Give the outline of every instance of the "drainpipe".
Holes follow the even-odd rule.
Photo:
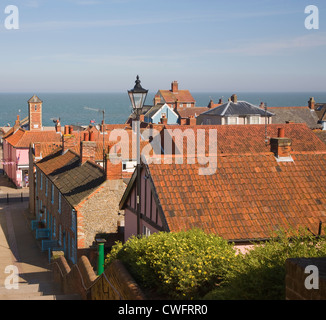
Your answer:
[[[106,240],[101,238],[97,238],[96,241],[96,242],[98,246],[98,259],[97,270],[97,274],[98,276],[102,274],[104,271],[104,245],[106,241]]]

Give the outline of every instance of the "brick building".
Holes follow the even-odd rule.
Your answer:
[[[31,197],[36,202],[34,211],[35,219],[32,223],[35,230],[43,229],[46,235],[44,241],[53,240],[52,246],[61,248],[70,263],[76,263],[78,257],[84,254],[90,254],[92,246],[97,235],[107,237],[108,245],[112,245],[113,241],[120,239],[121,235],[120,230],[124,222],[123,211],[119,210],[118,204],[126,186],[122,178],[122,163],[114,164],[107,158],[105,170],[94,162],[96,147],[96,141],[81,141],[81,155],[69,149],[67,143],[39,161],[35,162],[35,186],[31,191]]]

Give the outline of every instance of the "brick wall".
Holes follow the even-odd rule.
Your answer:
[[[78,225],[83,226],[82,230],[79,230],[78,239],[83,242],[83,247],[88,247],[92,245],[96,235],[101,233],[114,234],[118,234],[118,226],[124,226],[124,211],[119,209],[119,203],[125,190],[126,186],[122,179],[119,180],[105,181],[100,188],[83,202],[82,202],[78,208]],[[79,249],[82,243],[80,241]]]
[[[87,258],[84,256],[79,259],[77,264],[70,268],[63,255],[52,261],[51,266],[52,268],[54,281],[59,284],[62,290],[66,294],[78,294],[85,300],[144,300],[145,296],[139,287],[123,265],[119,260],[114,261],[109,267],[105,269],[104,273],[98,277],[93,270]]]
[[[295,259],[288,259],[286,262],[286,300],[326,300],[326,258],[297,258]],[[305,285],[305,280],[310,276],[310,272],[305,273],[306,266],[317,266],[319,273],[318,271],[319,278],[318,285],[318,289],[307,289]]]

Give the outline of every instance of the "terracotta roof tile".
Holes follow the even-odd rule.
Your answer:
[[[195,227],[200,227],[209,232],[214,232],[227,239],[240,241],[269,238],[276,231],[282,228],[292,228],[306,227],[316,234],[318,231],[319,221],[326,223],[326,156],[325,152],[297,152],[295,162],[277,163],[273,154],[256,154],[252,156],[235,155],[223,156],[218,157],[219,167],[215,174],[208,176],[198,176],[199,163],[187,164],[186,160],[183,164],[150,164],[148,167],[164,212],[168,224],[171,231],[178,231]],[[174,183],[174,176],[178,176],[178,184]],[[278,166],[282,170],[273,170]],[[256,167],[262,169],[257,172]]]

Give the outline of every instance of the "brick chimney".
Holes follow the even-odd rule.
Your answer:
[[[61,124],[59,120],[57,120],[55,125],[55,129],[57,133],[61,133]]]
[[[110,156],[108,155],[110,154],[106,154],[105,161],[105,174],[106,180],[115,180],[122,179],[122,163],[120,158],[118,158],[122,155],[118,153],[116,157]]]
[[[177,93],[178,91],[178,82],[177,81],[173,81],[171,84],[171,90],[173,93]]]
[[[153,100],[154,106],[160,103],[161,102],[161,98],[159,94],[156,94]]]
[[[65,125],[64,131],[64,135],[62,137],[62,142],[63,152],[68,151],[66,150],[71,149],[75,151],[75,147],[79,142],[77,141],[77,137],[73,134],[72,127]]]
[[[20,128],[20,118],[18,114],[17,116],[17,120],[16,118],[15,123],[13,127],[14,131],[15,131]]]
[[[168,120],[165,115],[162,115],[161,120],[160,118],[160,123],[163,124],[165,124],[166,125]]]
[[[237,96],[238,95],[234,94],[231,96],[231,100],[233,103],[237,103],[238,101]]]
[[[187,120],[187,124],[190,125],[196,125],[196,119],[192,114]]]
[[[274,153],[275,157],[279,158],[290,157],[292,149],[292,147],[291,149],[292,143],[291,139],[287,138],[285,138],[284,128],[278,128],[278,137],[276,138],[272,138],[270,139],[271,151],[272,152]]]
[[[35,159],[40,159],[41,157],[41,143],[39,142],[35,142],[34,145],[34,155]]]
[[[314,97],[311,97],[308,102],[308,105],[311,110],[314,110],[315,108],[315,102]]]
[[[210,109],[214,107],[214,103],[212,99],[211,99],[207,107]]]
[[[94,141],[81,141],[80,149],[80,153],[81,163],[83,164],[87,161],[91,161],[95,162],[96,148],[96,142]]]

